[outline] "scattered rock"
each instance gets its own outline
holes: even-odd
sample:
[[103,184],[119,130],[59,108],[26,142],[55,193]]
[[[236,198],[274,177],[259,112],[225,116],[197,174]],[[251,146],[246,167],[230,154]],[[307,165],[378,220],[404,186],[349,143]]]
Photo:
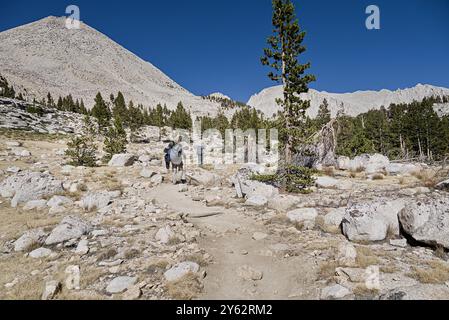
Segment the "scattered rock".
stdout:
[[194,262],[183,262],[176,265],[164,273],[164,276],[166,280],[170,282],[178,280],[190,273],[196,273],[198,272],[200,268],[198,264]]
[[45,242],[46,245],[51,245],[60,243],[65,241],[79,238],[85,234],[89,233],[92,229],[91,225],[87,222],[75,216],[66,216],[57,227],[53,229],[53,230]]
[[87,254],[89,252],[88,241],[89,240],[82,240],[78,243],[75,253],[82,256],[83,255]]
[[48,281],[45,285],[45,287],[42,295],[41,300],[50,300],[52,299],[60,292],[61,288],[61,283],[57,281],[51,280],[53,281]]
[[22,171],[10,176],[0,183],[0,195],[3,197],[12,198],[11,203],[11,207],[17,207],[18,204],[27,202],[33,200],[38,200],[46,196],[50,196],[57,193],[63,192],[62,182],[56,179],[48,173],[44,173],[27,171]]
[[342,181],[331,177],[321,176],[322,177],[317,177],[315,181],[315,185],[319,188],[333,189],[344,190],[350,190],[353,188],[353,184],[349,181]]
[[252,236],[252,239],[258,241],[266,239],[268,236],[267,234],[259,232],[255,232]]
[[47,201],[45,200],[32,200],[30,201],[29,201],[24,205],[23,210],[27,211],[34,210],[39,210],[43,209],[47,207]]
[[23,251],[29,250],[29,248],[31,248],[37,245],[41,245],[44,243],[46,234],[45,233],[42,229],[34,229],[36,230],[31,230],[26,232],[18,239],[14,242],[14,251],[18,252]]
[[348,289],[347,288],[342,286],[343,285],[335,284],[337,285],[330,286],[323,289],[321,293],[321,298],[322,300],[341,299],[346,297],[352,294],[352,292]]
[[74,265],[70,266],[69,266],[65,269],[65,273],[68,274],[68,275],[65,282],[66,284],[66,288],[69,290],[80,290],[80,270],[79,266]]
[[110,161],[109,160],[108,166],[113,167],[124,167],[131,166],[134,164],[135,160],[135,156],[131,154],[118,154],[114,155]]
[[161,243],[163,244],[167,244],[174,236],[174,234],[170,227],[171,226],[165,226],[167,227],[160,228],[156,234],[155,239]]
[[315,220],[318,215],[318,213],[316,209],[312,208],[300,208],[302,209],[298,209],[288,212],[287,214],[287,218],[292,222],[298,223],[302,223],[304,224],[304,228],[309,229],[313,229],[315,225]]
[[47,206],[50,207],[58,207],[66,205],[72,205],[73,203],[73,201],[67,197],[56,195],[57,196],[53,196],[47,203]]
[[29,255],[31,258],[38,259],[49,257],[52,253],[53,252],[49,249],[41,247],[41,248],[36,249],[29,253]]
[[157,174],[158,173],[153,170],[146,168],[145,168],[140,172],[140,176],[144,178],[150,178]]
[[157,174],[153,176],[150,180],[151,183],[155,186],[162,184],[162,183],[164,180],[163,176],[159,174]]
[[324,222],[326,226],[334,227],[336,228],[340,227],[341,224],[346,213],[346,208],[337,208],[335,209],[331,209],[324,217]]
[[271,209],[275,210],[280,213],[286,212],[291,209],[295,207],[298,203],[299,202],[299,198],[295,196],[287,195],[277,195],[268,200],[268,208]]
[[111,282],[110,282],[106,288],[106,291],[111,294],[121,293],[123,292],[132,286],[136,283],[137,279],[136,277],[122,276],[114,278]]
[[343,243],[339,245],[338,249],[337,260],[339,263],[339,265],[348,266],[352,266],[356,264],[357,252],[356,248],[351,244],[349,243]]
[[397,247],[399,247],[403,248],[407,247],[407,240],[405,239],[391,239],[390,241],[390,245]]
[[90,192],[85,196],[81,199],[81,207],[85,209],[83,210],[90,211],[91,211],[95,209],[99,210],[104,208],[108,206],[112,201],[114,199],[120,196],[120,191],[108,192],[109,191],[104,191],[102,192]]
[[253,195],[246,200],[245,205],[253,207],[262,207],[266,205],[267,205],[268,201],[266,197],[262,195]]

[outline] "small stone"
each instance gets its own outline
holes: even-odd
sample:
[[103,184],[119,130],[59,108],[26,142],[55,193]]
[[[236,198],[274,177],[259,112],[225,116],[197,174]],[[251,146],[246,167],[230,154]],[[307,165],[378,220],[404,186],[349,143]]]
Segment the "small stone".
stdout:
[[267,234],[259,232],[255,232],[252,236],[252,239],[258,241],[266,239],[268,236]]
[[170,227],[171,226],[165,226],[167,227],[160,228],[156,234],[155,239],[161,243],[164,244],[166,244],[173,238],[174,234]]
[[321,300],[337,299],[341,299],[351,294],[351,291],[345,287],[342,286],[338,284],[332,286],[330,286],[323,289],[321,293]]
[[61,290],[61,286],[60,282],[56,281],[50,281],[46,283],[45,286],[41,299],[44,300],[50,300],[54,298],[59,292]]
[[121,277],[114,278],[108,285],[106,289],[107,292],[111,294],[117,293],[121,293],[123,292],[136,283],[137,279],[136,277],[121,276]]
[[139,286],[134,286],[130,288],[123,294],[123,300],[135,300],[139,299],[142,294],[141,290]]
[[237,273],[240,277],[246,280],[251,281],[257,281],[262,280],[263,276],[263,272],[257,270],[247,265],[245,265],[238,268]]
[[89,252],[88,241],[89,240],[82,240],[78,243],[75,253],[82,256],[88,253]]
[[170,282],[178,280],[190,273],[196,273],[198,272],[200,268],[198,264],[194,262],[183,262],[176,265],[164,273],[164,276],[166,280]]
[[52,254],[52,251],[49,249],[41,247],[41,248],[36,249],[33,251],[29,253],[29,255],[31,258],[38,259],[48,257]]
[[71,265],[73,266],[68,266],[65,271],[65,273],[69,275],[66,279],[66,286],[68,290],[80,290],[80,270],[79,266]]
[[391,239],[390,241],[390,245],[397,247],[399,247],[403,248],[407,247],[407,240],[405,239]]

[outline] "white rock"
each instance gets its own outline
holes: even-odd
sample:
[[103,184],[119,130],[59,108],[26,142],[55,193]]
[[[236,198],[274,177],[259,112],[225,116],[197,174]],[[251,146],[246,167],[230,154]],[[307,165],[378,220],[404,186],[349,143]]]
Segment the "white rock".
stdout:
[[158,174],[157,174],[153,176],[150,180],[151,183],[156,186],[156,185],[160,185],[163,181],[164,179],[162,175]]
[[48,257],[52,254],[52,251],[49,249],[41,247],[41,248],[36,249],[29,253],[29,255],[31,258],[38,259]]
[[75,265],[70,265],[72,266],[68,266],[65,270],[65,273],[68,275],[65,282],[67,290],[80,290],[80,270],[79,266]]
[[145,168],[141,170],[140,175],[142,177],[146,178],[150,178],[157,174],[158,173],[153,170],[146,168]]
[[348,289],[338,284],[332,286],[330,286],[323,289],[321,293],[321,300],[337,299],[341,299],[348,296],[352,294],[352,292]]
[[61,288],[61,286],[60,282],[56,281],[48,281],[45,285],[45,286],[41,299],[44,300],[50,300],[54,298],[57,295]]
[[190,273],[196,273],[198,272],[200,268],[198,264],[194,262],[183,262],[176,265],[164,273],[164,278],[165,276],[166,281],[170,282],[178,280]]
[[358,202],[353,204],[348,207],[342,224],[343,232],[351,241],[381,241],[385,239],[388,234],[393,235],[399,235],[399,226],[398,215],[405,206],[405,202],[402,200],[380,199],[366,202]]
[[212,187],[220,183],[221,178],[217,175],[212,173],[205,170],[198,170],[194,172],[186,175],[187,179],[191,185],[198,186]]
[[174,234],[170,227],[171,226],[165,226],[167,227],[160,228],[156,234],[155,237],[156,240],[163,244],[167,244],[174,236]]
[[63,192],[62,182],[56,179],[47,173],[34,172],[28,171],[22,171],[10,176],[0,183],[0,196],[5,197],[12,198],[11,203],[11,207],[17,207],[18,204],[27,202],[33,200],[37,200],[47,196],[62,192]]
[[338,208],[334,209],[331,209],[324,217],[324,221],[325,225],[333,227],[340,227],[341,224],[346,213],[346,208]]
[[39,210],[43,209],[47,207],[47,201],[45,200],[32,200],[30,201],[29,201],[24,205],[23,210],[27,211],[34,210]]
[[405,239],[391,239],[390,241],[390,245],[397,247],[399,247],[403,248],[407,247],[407,240]]
[[136,277],[120,276],[122,277],[117,277],[112,280],[108,285],[106,288],[106,291],[111,294],[121,293],[125,291],[136,283],[137,279]]
[[399,213],[399,218],[405,232],[417,241],[423,242],[432,245],[437,244],[449,249],[449,197],[437,195],[436,196],[410,201],[406,204],[405,208]]
[[114,155],[110,161],[109,160],[108,166],[113,167],[124,167],[131,166],[134,164],[135,160],[135,156],[131,154],[118,154]]
[[337,259],[340,265],[345,266],[353,266],[356,264],[357,252],[356,248],[351,244],[349,243],[341,243],[338,248]]
[[47,203],[47,206],[50,207],[56,207],[68,205],[69,206],[73,204],[73,201],[67,197],[56,195],[57,196],[53,196]]
[[315,221],[318,214],[317,210],[313,208],[303,208],[299,209],[293,210],[287,213],[287,217],[291,222],[304,223],[304,227],[307,229],[312,229],[315,225]]
[[85,209],[87,211],[91,211],[95,209],[99,210],[104,208],[108,206],[112,201],[114,199],[120,196],[120,192],[118,191],[112,192],[104,191],[102,192],[90,192],[81,199],[81,207]]
[[188,185],[184,184],[180,184],[178,187],[178,192],[186,192],[190,189],[188,189]]
[[45,232],[41,229],[36,229],[25,232],[19,239],[17,239],[14,243],[14,251],[18,252],[27,250],[31,247],[36,245],[40,245],[44,243],[45,237],[46,236]]
[[6,170],[6,172],[11,173],[17,173],[21,171],[22,170],[18,167],[14,166],[12,167],[8,167]]
[[266,197],[262,195],[253,195],[246,200],[245,205],[253,207],[262,207],[266,205],[267,205],[268,201]]
[[87,254],[89,251],[88,242],[89,244],[88,240],[87,240],[83,239],[85,240],[80,240],[75,251],[75,253],[82,256],[83,255]]
[[259,232],[255,232],[252,236],[252,239],[258,241],[266,239],[268,236],[267,234]]
[[287,195],[277,195],[268,200],[268,208],[275,210],[278,212],[285,212],[291,209],[296,206],[296,205],[299,201],[299,198],[295,196]]
[[85,234],[89,233],[92,229],[91,224],[75,216],[66,216],[57,227],[55,227],[45,242],[46,245],[50,245],[60,243],[65,241],[79,238]]

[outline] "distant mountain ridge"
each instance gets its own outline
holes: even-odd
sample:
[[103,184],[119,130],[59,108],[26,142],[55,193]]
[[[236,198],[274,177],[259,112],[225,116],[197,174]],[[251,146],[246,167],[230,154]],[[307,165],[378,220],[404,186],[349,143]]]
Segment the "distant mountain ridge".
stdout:
[[120,90],[128,101],[133,100],[134,104],[140,103],[153,108],[157,103],[166,104],[169,109],[174,109],[180,101],[195,114],[216,114],[220,106],[215,102],[202,99],[189,92],[167,76],[152,64],[141,59],[103,34],[81,22],[81,28],[77,30],[70,30],[65,27],[65,17],[48,17],[41,20],[0,33],[0,73],[8,79],[19,91],[27,89],[26,97],[44,98],[49,91],[54,98],[71,94],[76,99],[83,99],[88,108],[93,106],[93,101],[97,92],[101,92],[105,99],[109,100],[109,94],[115,94]]
[[[387,90],[375,91],[359,91],[352,93],[336,93],[320,92],[312,89],[306,94],[302,95],[303,99],[311,100],[311,106],[307,113],[312,117],[317,115],[319,107],[325,98],[327,100],[332,116],[335,116],[339,110],[343,110],[345,114],[352,116],[356,116],[372,109],[378,109],[382,106],[388,107],[391,103],[410,103],[414,101],[421,101],[427,97],[438,96],[442,97],[449,96],[449,89],[435,86],[419,84],[413,88],[401,89],[394,91]],[[275,101],[278,98],[282,98],[282,86],[274,86],[263,90],[259,93],[252,96],[249,100],[247,104],[259,110],[269,117],[278,112],[280,108]]]

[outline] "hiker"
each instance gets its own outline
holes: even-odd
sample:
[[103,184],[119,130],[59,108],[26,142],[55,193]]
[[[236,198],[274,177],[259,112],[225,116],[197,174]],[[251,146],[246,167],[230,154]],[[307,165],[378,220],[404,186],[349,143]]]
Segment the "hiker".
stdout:
[[166,166],[167,172],[170,168],[170,153],[171,149],[175,146],[175,142],[174,141],[170,141],[168,145],[164,150],[165,155],[164,158]]
[[173,173],[172,181],[175,185],[178,181],[178,176],[180,171],[182,173],[181,178],[181,182],[185,181],[184,161],[185,157],[181,143],[182,143],[182,137],[180,136],[178,140],[178,143],[173,146],[170,150],[169,157],[170,155],[170,161],[172,168],[172,175]]

